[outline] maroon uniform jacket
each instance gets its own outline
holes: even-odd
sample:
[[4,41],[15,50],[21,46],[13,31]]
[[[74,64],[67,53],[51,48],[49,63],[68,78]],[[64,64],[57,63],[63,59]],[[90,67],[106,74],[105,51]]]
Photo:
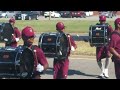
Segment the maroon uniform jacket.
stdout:
[[71,50],[71,46],[73,46],[76,50],[77,46],[75,42],[70,34],[67,34],[67,35],[69,42],[69,48],[70,46],[68,56],[70,56]]
[[[114,30],[111,36],[110,45],[109,46],[115,49],[117,53],[119,53],[120,55],[120,34],[116,31],[118,30]],[[115,59],[119,59],[118,58],[114,56]]]
[[[119,55],[120,53],[120,34],[116,31],[118,30],[114,30],[111,36],[110,45],[109,46],[115,49],[115,50]],[[116,79],[120,79],[120,58],[119,58],[114,55],[112,56],[112,60],[114,63],[115,71]]]
[[34,48],[35,51],[36,49],[36,52],[34,52],[34,62],[35,60],[34,64],[35,68],[34,66],[35,69],[35,71],[38,63],[39,63],[44,66],[45,64],[49,64],[48,63],[43,51],[42,50],[42,49],[35,45]]

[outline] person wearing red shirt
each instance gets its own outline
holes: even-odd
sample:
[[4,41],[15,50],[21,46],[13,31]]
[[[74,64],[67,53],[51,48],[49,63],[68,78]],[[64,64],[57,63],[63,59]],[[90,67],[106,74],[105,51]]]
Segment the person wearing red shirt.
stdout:
[[[110,64],[110,59],[111,55],[109,49],[109,45],[105,46],[96,47],[96,57],[97,63],[100,69],[101,69],[101,74],[97,77],[100,77],[105,78],[103,77],[108,78],[109,78],[108,72],[108,68]],[[109,38],[110,36],[113,31],[112,27],[110,27],[112,26],[107,23],[106,22],[106,16],[102,15],[100,16],[99,17],[99,21],[100,23],[95,24],[98,25],[108,25],[107,34]],[[105,57],[105,67],[102,60],[103,59],[104,59]]]
[[5,42],[5,48],[6,46],[17,47],[17,45],[21,37],[21,33],[19,29],[13,25],[15,25],[15,19],[14,18],[10,18],[9,21],[9,22],[12,26],[14,30],[14,34],[11,36],[13,36],[11,42],[12,43],[9,43]]
[[119,79],[120,79],[120,18],[117,18],[114,23],[115,27],[115,29],[112,34],[111,36],[110,45],[110,52],[113,54],[112,59],[113,63],[114,61],[115,72],[116,78]]
[[26,26],[28,27],[25,27],[22,31],[22,38],[24,43],[23,46],[27,47],[31,49],[32,49],[33,46],[34,46],[34,51],[33,49],[34,57],[34,66],[33,79],[41,79],[41,75],[40,77],[41,73],[41,72],[46,71],[49,66],[49,65],[45,56],[44,53],[41,48],[40,48],[36,45],[33,45],[33,44],[35,36],[35,35],[34,31],[32,27]]
[[[75,42],[70,34],[67,34],[67,38],[69,41],[69,47],[71,47],[69,50],[68,54],[67,55],[66,59],[60,59],[54,58],[53,65],[54,74],[53,77],[55,79],[66,79],[68,74],[69,65],[69,61],[68,57],[70,56],[70,51],[73,50],[73,51],[77,48],[77,44],[76,46]],[[60,33],[64,33],[65,29],[64,23],[60,22],[59,21],[56,25],[56,30]]]

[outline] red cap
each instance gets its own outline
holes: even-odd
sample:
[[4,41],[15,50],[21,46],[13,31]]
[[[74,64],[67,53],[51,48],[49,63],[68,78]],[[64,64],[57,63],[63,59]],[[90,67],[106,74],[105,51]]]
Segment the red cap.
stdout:
[[14,18],[10,18],[9,21],[9,23],[13,23],[11,22],[15,23],[15,19]]
[[56,25],[56,30],[61,30],[61,32],[64,28],[65,29],[64,23],[60,22],[59,21]]
[[105,15],[101,15],[100,17],[99,15],[99,20],[102,21],[106,21],[106,16]]
[[117,18],[114,23],[115,25],[120,24],[120,18]]
[[25,27],[22,31],[22,37],[25,37],[23,36],[28,37],[35,36],[35,35],[34,31],[32,27],[26,26],[28,27]]

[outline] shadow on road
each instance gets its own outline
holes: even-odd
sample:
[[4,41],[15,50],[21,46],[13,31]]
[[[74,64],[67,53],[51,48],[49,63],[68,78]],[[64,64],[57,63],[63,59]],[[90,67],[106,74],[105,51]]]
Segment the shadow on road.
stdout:
[[45,73],[46,74],[53,75],[53,68],[49,67]]
[[69,75],[76,75],[74,74],[79,75],[80,75],[92,77],[97,77],[99,75],[93,75],[82,72],[75,70],[73,70],[69,69],[68,74]]
[[[98,75],[93,75],[81,72],[77,70],[75,70],[69,69],[68,71],[68,75],[81,75],[91,77],[96,77],[97,79]],[[45,73],[46,74],[53,75],[53,68],[50,67]]]

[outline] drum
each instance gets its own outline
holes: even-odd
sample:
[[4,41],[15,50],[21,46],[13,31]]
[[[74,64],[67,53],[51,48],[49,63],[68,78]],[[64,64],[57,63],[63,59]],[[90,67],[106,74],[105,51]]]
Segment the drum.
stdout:
[[24,48],[21,55],[20,60],[20,78],[23,79],[31,79],[33,75],[34,69],[34,55],[32,50],[28,48]]
[[93,46],[99,47],[100,46],[104,46],[108,45],[109,40],[108,33],[108,25],[91,25],[89,29],[89,37],[90,45]]
[[0,50],[0,76],[5,76],[3,77],[8,76],[12,76],[10,77],[18,76],[16,75],[20,72],[19,68],[20,64],[20,58],[22,50],[22,49],[20,46],[16,48],[12,47],[1,47]]
[[39,38],[38,47],[39,45],[40,49],[41,47],[46,57],[56,58],[65,59],[67,56],[69,49],[69,42],[67,37],[66,34],[62,33],[42,33]]
[[8,43],[8,44],[12,42],[12,36],[13,38],[12,34],[14,34],[14,30],[11,24],[9,23],[1,23],[0,26],[0,42],[4,42]]
[[15,48],[13,47],[7,47],[3,48],[5,47],[0,48],[0,77],[6,77],[8,78],[13,77],[25,79],[30,78],[32,77],[34,66],[34,56],[32,50],[31,50],[27,48],[22,46],[19,46]]

